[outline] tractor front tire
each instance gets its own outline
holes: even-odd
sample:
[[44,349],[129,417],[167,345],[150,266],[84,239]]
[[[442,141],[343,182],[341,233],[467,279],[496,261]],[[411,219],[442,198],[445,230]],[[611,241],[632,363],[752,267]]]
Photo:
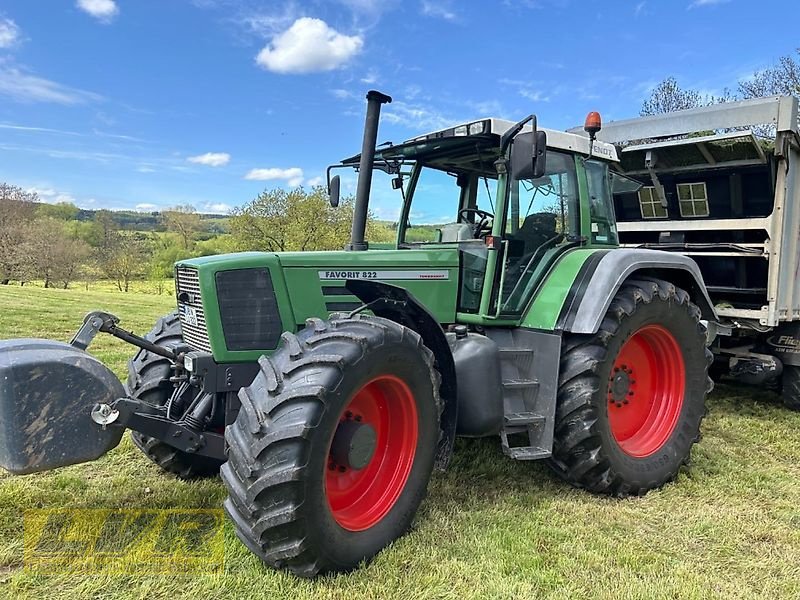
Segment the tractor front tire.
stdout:
[[[169,379],[172,373],[169,359],[141,348],[128,363],[128,377],[126,388],[129,396],[157,406],[163,406],[169,399],[174,389],[174,385]],[[222,462],[208,457],[185,453],[159,440],[131,430],[132,441],[149,459],[166,471],[184,479],[214,476],[218,475]],[[177,311],[159,319],[152,330],[144,338],[158,345],[167,345],[182,342],[181,325]]]
[[618,496],[641,495],[673,479],[690,455],[691,448],[700,439],[700,423],[705,414],[705,396],[714,387],[707,371],[713,358],[706,346],[706,331],[700,320],[700,311],[685,291],[664,280],[648,279],[625,282],[613,299],[597,333],[593,335],[570,335],[563,340],[553,454],[549,464],[560,477],[575,486],[596,493]]
[[439,393],[440,378],[431,353],[416,332],[387,319],[359,314],[351,317],[335,316],[329,321],[310,319],[298,334],[284,333],[282,346],[270,357],[260,358],[260,370],[251,385],[240,390],[241,409],[234,423],[226,429],[228,459],[220,473],[229,493],[224,505],[240,540],[265,563],[310,578],[321,572],[351,570],[407,531],[427,490],[437,447],[441,409]]

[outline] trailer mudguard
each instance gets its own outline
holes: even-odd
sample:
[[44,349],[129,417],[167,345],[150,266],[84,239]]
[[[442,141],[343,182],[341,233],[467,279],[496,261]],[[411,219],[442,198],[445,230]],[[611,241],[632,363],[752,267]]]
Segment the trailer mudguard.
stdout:
[[800,323],[794,322],[784,324],[772,331],[764,341],[766,346],[759,349],[775,356],[784,364],[795,367],[800,366]]
[[96,403],[109,403],[126,395],[120,380],[98,360],[84,351],[65,343],[36,339],[0,340],[0,466],[14,474],[26,474],[97,459],[120,443],[124,428],[113,426],[103,429],[91,419],[91,410]]
[[650,276],[669,281],[688,292],[693,302],[700,308],[703,320],[716,321],[717,315],[710,299],[699,268],[695,262],[687,256],[659,250],[626,248],[596,252],[586,260],[575,279],[562,307],[557,324],[557,329],[573,333],[592,334],[596,332],[613,298],[626,279]]

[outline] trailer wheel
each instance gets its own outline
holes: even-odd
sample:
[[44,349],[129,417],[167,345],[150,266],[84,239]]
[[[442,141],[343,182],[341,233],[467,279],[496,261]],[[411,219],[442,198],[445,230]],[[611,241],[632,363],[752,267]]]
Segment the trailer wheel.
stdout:
[[438,375],[431,352],[415,332],[387,319],[359,314],[351,317],[334,316],[329,322],[311,318],[299,334],[284,333],[282,347],[270,357],[260,358],[260,371],[250,386],[240,390],[241,408],[235,423],[227,428],[228,460],[220,474],[229,492],[225,508],[241,541],[267,564],[310,578],[320,572],[349,570],[371,557],[408,530],[426,492],[437,447],[441,407]]
[[[128,377],[126,389],[129,396],[156,405],[164,405],[172,393],[174,385],[169,380],[171,373],[171,361],[165,357],[140,349],[128,363]],[[188,454],[158,440],[131,430],[132,441],[147,457],[166,471],[184,479],[217,475],[222,462],[208,457]],[[154,327],[145,337],[152,342],[163,345],[182,341],[181,324],[176,311],[159,319]]]
[[569,335],[564,341],[561,362],[553,455],[549,463],[558,475],[573,485],[593,492],[617,496],[640,495],[673,479],[700,437],[700,424],[705,412],[705,396],[714,387],[707,370],[713,358],[706,346],[705,328],[700,322],[700,313],[685,291],[662,279],[626,281],[615,296],[597,333],[593,335]]
[[784,365],[782,377],[782,400],[785,406],[791,410],[796,411],[800,411],[800,367],[788,365]]

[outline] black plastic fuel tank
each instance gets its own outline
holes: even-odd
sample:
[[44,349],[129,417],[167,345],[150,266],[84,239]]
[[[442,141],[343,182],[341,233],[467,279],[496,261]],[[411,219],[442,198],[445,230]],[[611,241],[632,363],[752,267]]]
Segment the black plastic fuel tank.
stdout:
[[0,466],[13,473],[22,474],[46,470],[96,459],[119,444],[123,431],[121,427],[110,426],[104,430],[90,419],[91,410],[95,403],[108,403],[126,395],[120,380],[98,360],[86,352],[60,342],[36,339],[0,340]]
[[468,437],[482,437],[499,433],[503,420],[503,400],[499,348],[494,341],[483,335],[468,332],[466,326],[458,325],[454,331],[446,334],[454,358],[457,380],[458,415],[457,426],[457,435]]

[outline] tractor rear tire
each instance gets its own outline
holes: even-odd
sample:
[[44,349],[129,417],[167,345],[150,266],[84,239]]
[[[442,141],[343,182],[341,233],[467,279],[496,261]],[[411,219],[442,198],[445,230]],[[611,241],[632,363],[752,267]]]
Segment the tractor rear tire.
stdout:
[[782,387],[781,394],[783,403],[786,408],[795,411],[800,411],[800,367],[788,365],[784,365],[782,377]]
[[[162,356],[140,349],[128,363],[128,377],[126,388],[129,396],[161,407],[168,401],[174,389],[174,385],[169,379],[172,373],[170,360]],[[180,479],[188,479],[218,475],[222,462],[211,458],[186,453],[156,439],[135,431],[131,431],[132,441],[147,457],[167,472],[177,475]],[[166,345],[182,342],[181,325],[177,311],[158,319],[154,327],[144,338],[159,345]]]
[[283,344],[272,356],[259,359],[260,369],[251,385],[240,390],[241,408],[234,424],[227,427],[228,459],[220,473],[229,493],[224,505],[240,540],[269,566],[287,569],[299,576],[312,577],[321,572],[351,570],[406,532],[427,490],[437,447],[441,409],[439,390],[440,378],[432,354],[416,332],[387,319],[359,314],[349,317],[334,315],[331,320],[309,319],[299,334],[283,333]]
[[620,497],[643,494],[673,479],[689,458],[692,446],[700,439],[700,423],[705,414],[705,398],[714,386],[707,372],[713,357],[706,345],[706,331],[700,320],[700,311],[685,291],[666,281],[655,279],[626,281],[614,297],[596,335],[565,335],[562,351],[553,454],[549,464],[559,476],[574,486],[598,493]]

